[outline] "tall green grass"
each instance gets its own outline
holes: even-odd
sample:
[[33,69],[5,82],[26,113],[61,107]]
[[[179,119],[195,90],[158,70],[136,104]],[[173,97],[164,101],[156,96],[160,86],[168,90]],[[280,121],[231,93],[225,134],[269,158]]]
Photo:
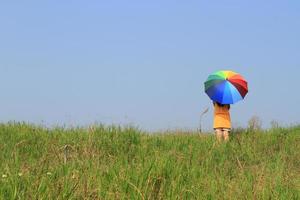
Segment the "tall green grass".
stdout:
[[220,144],[216,143],[214,136],[207,134],[199,135],[195,133],[185,134],[178,132],[163,134],[148,134],[132,127],[104,126],[100,125],[92,128],[53,128],[49,129],[23,123],[0,124],[0,199],[240,199],[300,199],[300,127],[280,128],[262,132],[256,132],[241,130],[233,134],[229,142]]

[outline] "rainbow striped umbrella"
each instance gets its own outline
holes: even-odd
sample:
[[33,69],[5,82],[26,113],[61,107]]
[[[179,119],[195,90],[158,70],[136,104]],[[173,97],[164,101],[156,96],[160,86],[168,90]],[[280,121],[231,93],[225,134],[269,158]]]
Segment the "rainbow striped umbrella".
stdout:
[[248,92],[248,85],[246,80],[239,74],[235,72],[231,71],[219,71],[210,75],[205,83],[205,91],[210,98],[214,101],[223,104],[233,104],[241,100],[245,97]]

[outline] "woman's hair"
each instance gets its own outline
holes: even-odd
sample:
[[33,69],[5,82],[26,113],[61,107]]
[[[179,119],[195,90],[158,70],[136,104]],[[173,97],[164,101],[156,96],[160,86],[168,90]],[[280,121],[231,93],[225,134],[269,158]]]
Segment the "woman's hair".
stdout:
[[214,100],[213,104],[215,105],[216,104],[221,107],[227,106],[229,110],[230,108],[230,104],[222,104],[218,102],[215,102]]

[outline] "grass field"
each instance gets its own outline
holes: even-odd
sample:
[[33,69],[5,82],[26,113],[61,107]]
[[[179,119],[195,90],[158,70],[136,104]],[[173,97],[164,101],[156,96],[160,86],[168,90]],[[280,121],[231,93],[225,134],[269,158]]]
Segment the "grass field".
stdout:
[[300,127],[280,128],[258,132],[242,130],[236,132],[228,143],[217,144],[213,135],[207,134],[199,135],[195,133],[186,133],[174,132],[149,135],[134,128],[108,127],[99,125],[93,128],[76,128],[72,129],[56,128],[49,129],[37,126],[20,123],[0,124],[0,199],[240,199],[300,199]]

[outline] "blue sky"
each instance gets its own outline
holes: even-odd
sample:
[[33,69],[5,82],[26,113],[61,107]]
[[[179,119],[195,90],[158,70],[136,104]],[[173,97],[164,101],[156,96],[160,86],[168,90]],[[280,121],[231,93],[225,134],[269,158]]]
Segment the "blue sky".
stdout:
[[[241,73],[249,82],[249,93],[244,101],[232,106],[232,119],[234,126],[246,126],[248,119],[254,115],[258,115],[266,126],[274,119],[285,125],[299,123],[300,106],[299,78],[300,70],[300,1],[161,1],[129,1],[113,0],[109,1],[31,1],[18,2],[14,1],[0,2],[0,22],[1,26],[0,37],[0,88],[1,94],[0,121],[5,122],[11,120],[31,122],[48,125],[62,124],[73,125],[84,125],[96,122],[126,124],[131,123],[147,130],[155,130],[181,128],[193,129],[199,127],[199,113],[206,107],[211,107],[211,103],[203,90],[203,83],[209,74],[220,69],[230,69]],[[204,127],[209,130],[212,126],[212,109],[203,120]]]

